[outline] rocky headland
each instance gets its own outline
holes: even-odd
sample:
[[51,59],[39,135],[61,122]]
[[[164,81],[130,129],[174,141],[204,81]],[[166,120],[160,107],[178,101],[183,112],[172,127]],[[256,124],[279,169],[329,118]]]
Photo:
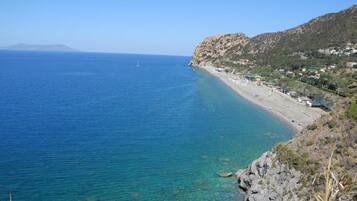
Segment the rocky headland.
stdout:
[[247,36],[242,33],[234,34],[217,35],[208,37],[200,44],[196,48],[193,54],[192,59],[190,65],[195,66],[213,66],[223,58],[226,52],[233,48],[238,48],[238,50],[243,47],[248,43],[249,39]]

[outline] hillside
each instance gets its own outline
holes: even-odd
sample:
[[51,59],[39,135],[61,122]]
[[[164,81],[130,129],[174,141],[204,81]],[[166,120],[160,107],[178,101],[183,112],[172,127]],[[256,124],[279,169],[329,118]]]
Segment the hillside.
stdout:
[[[299,133],[290,141],[276,145],[273,150],[265,153],[258,159],[253,162],[246,170],[237,172],[239,188],[246,193],[246,200],[275,200],[315,200],[318,195],[322,197],[329,194],[330,200],[352,201],[357,200],[357,188],[356,184],[357,178],[357,131],[356,120],[348,116],[345,111],[350,104],[345,100],[341,100],[335,110],[326,115]],[[327,183],[325,172],[331,175]],[[328,162],[332,162],[330,168],[328,168]],[[326,190],[326,184],[329,184],[329,190]],[[320,201],[327,201],[327,198]]]
[[335,200],[357,200],[357,97],[357,4],[347,9],[337,13],[332,13],[319,17],[299,26],[285,31],[261,34],[250,38],[243,33],[212,36],[207,38],[198,45],[192,57],[190,65],[199,67],[214,66],[217,72],[221,72],[255,81],[259,85],[269,86],[295,97],[307,97],[313,100],[323,100],[325,106],[329,108],[328,113],[304,129],[288,142],[277,145],[273,150],[265,153],[245,170],[241,170],[236,173],[239,187],[245,194],[245,200],[249,201],[272,200],[316,200],[320,201]]
[[[333,13],[318,17],[304,24],[288,30],[279,32],[261,34],[254,37],[250,38],[241,33],[213,36],[206,38],[196,49],[193,56],[191,64],[200,66],[206,63],[211,63],[215,65],[221,65],[227,63],[235,64],[241,60],[247,59],[259,65],[269,65],[279,67],[291,68],[298,63],[301,66],[307,65],[309,62],[316,63],[314,55],[318,53],[320,49],[330,49],[341,50],[342,58],[349,53],[343,54],[346,47],[357,49],[357,4],[352,7],[337,13]],[[352,56],[352,60],[356,61],[356,51]],[[206,48],[209,43],[209,52]],[[348,49],[348,52],[353,52],[353,50]]]
[[279,32],[261,34],[251,38],[242,33],[220,35],[208,37],[195,49],[190,65],[195,66],[210,66],[223,67],[248,74],[253,74],[263,76],[269,81],[274,82],[278,85],[298,85],[296,84],[282,83],[285,77],[293,78],[296,82],[300,82],[308,84],[326,91],[333,92],[339,95],[350,96],[357,95],[357,4],[347,9],[337,13],[333,13],[318,17],[304,24],[288,30]]

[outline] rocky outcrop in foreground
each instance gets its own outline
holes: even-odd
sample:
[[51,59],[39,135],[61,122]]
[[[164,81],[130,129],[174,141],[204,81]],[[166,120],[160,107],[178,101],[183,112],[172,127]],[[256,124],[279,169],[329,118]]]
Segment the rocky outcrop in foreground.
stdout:
[[[259,158],[251,163],[249,167],[236,173],[239,187],[245,194],[245,201],[296,201],[300,200],[307,201],[317,200],[316,196],[323,197],[329,193],[331,200],[346,201],[353,201],[357,200],[357,174],[356,170],[357,166],[357,124],[355,120],[348,117],[345,112],[348,105],[348,99],[339,101],[333,112],[323,116],[298,134],[291,141],[276,145],[271,152],[266,152]],[[325,188],[328,183],[329,188]]]
[[[269,152],[265,152],[261,157],[254,161],[252,163],[247,169],[242,172],[237,172],[236,174],[238,178],[239,188],[246,193],[244,200],[249,201],[257,201],[261,200],[276,201],[294,201],[307,200],[299,196],[295,191],[300,188],[301,184],[299,182],[302,175],[300,172],[293,169],[289,169],[285,164],[280,163],[277,159],[276,154]],[[301,189],[300,192],[301,195]]]

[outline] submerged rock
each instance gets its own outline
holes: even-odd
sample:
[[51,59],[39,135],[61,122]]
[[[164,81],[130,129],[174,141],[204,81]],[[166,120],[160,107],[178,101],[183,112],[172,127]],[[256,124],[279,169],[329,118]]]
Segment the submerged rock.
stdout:
[[231,162],[232,161],[228,158],[219,158],[218,161],[219,164],[222,165],[229,165]]
[[221,172],[223,173],[218,173],[218,176],[228,178],[228,177],[232,177],[233,175],[233,173],[231,172]]

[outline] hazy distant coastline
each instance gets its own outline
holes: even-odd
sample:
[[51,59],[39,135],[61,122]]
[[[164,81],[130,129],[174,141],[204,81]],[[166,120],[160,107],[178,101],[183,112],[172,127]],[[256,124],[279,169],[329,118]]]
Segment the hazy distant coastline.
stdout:
[[18,44],[12,45],[4,47],[0,47],[0,50],[4,50],[21,51],[42,51],[61,52],[79,52],[80,50],[75,49],[66,45],[58,44],[50,44],[46,45],[30,44],[20,43]]

